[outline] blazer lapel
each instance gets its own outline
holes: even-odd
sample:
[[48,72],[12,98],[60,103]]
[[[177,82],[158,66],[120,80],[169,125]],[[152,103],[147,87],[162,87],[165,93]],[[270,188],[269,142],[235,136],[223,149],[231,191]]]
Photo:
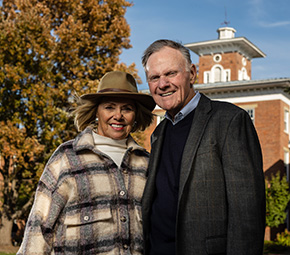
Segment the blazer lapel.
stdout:
[[180,201],[181,196],[183,193],[184,187],[189,175],[192,168],[193,161],[195,157],[196,153],[204,132],[206,126],[211,116],[211,102],[208,98],[201,94],[200,100],[195,112],[192,124],[184,150],[181,165],[178,200]]
[[[143,216],[145,215],[149,215],[149,214],[153,200],[155,189],[155,178],[159,161],[160,157],[161,149],[162,147],[164,130],[167,122],[167,120],[163,120],[158,126],[152,135],[151,140],[151,149],[149,162],[148,169],[148,176],[142,200],[142,204]],[[145,216],[143,220],[146,220],[146,216]]]

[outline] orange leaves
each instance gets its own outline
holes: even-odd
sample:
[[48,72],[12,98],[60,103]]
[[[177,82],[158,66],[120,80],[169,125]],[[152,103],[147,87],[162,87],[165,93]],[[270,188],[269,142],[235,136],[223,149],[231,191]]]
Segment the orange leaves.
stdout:
[[2,128],[0,130],[0,146],[1,156],[4,157],[13,156],[15,163],[23,164],[25,160],[24,161],[24,157],[27,157],[28,161],[34,161],[35,157],[42,153],[44,149],[44,145],[39,144],[36,137],[28,137],[25,128],[20,128],[10,121],[5,122],[1,120],[0,124]]
[[[76,133],[72,119],[69,118],[68,111],[73,93],[82,94],[92,92],[96,92],[99,80],[106,72],[114,70],[121,70],[136,74],[135,65],[119,64],[119,56],[123,50],[131,47],[129,38],[130,28],[124,16],[127,8],[132,5],[125,0],[85,0],[3,0],[3,4],[0,8],[0,123],[0,161],[0,173],[4,168],[8,173],[12,165],[15,171],[14,182],[22,183],[22,178],[31,178],[31,183],[35,184],[46,161],[59,144],[74,137]],[[8,179],[12,176],[3,176]],[[35,189],[31,186],[30,191]]]
[[[14,176],[19,170],[23,169],[30,169],[30,165],[43,153],[44,149],[44,145],[39,144],[39,143],[35,137],[27,137],[26,130],[18,128],[10,122],[6,123],[1,122],[1,126],[3,127],[0,132],[0,140],[1,162],[8,160],[9,163],[3,171],[9,175],[3,177],[12,180],[10,176]],[[5,166],[0,166],[1,167],[5,167]]]

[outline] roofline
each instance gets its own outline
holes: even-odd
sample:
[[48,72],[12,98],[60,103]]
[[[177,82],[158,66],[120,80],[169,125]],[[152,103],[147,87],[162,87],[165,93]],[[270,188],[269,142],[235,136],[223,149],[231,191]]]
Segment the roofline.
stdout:
[[184,44],[184,46],[188,48],[195,53],[200,56],[201,55],[198,50],[195,49],[195,48],[203,46],[210,46],[221,45],[227,43],[235,43],[242,42],[244,43],[251,48],[259,55],[254,58],[261,57],[266,57],[266,54],[263,52],[256,46],[246,38],[244,37],[237,37],[235,38],[225,39],[221,39],[204,41],[193,43]]
[[194,89],[204,93],[226,92],[241,90],[261,89],[278,87],[283,88],[290,88],[290,78],[278,78],[276,79],[259,80],[241,81],[236,81],[221,83],[216,83],[198,84],[194,84]]

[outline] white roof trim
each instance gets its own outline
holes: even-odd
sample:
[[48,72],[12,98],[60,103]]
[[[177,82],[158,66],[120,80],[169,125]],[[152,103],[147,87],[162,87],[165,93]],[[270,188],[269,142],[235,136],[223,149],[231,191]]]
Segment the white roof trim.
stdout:
[[184,44],[184,46],[188,48],[199,56],[218,53],[233,52],[237,51],[249,58],[251,59],[254,58],[266,57],[266,54],[263,52],[256,46],[247,39],[244,37],[236,37],[238,38],[222,39],[212,40],[193,43]]

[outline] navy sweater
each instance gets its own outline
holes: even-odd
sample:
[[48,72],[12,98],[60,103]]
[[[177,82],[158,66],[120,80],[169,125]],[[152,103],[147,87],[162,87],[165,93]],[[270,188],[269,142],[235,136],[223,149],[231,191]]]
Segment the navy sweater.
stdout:
[[160,161],[156,177],[156,192],[154,201],[152,207],[150,235],[150,255],[175,255],[175,231],[179,184],[180,170],[181,161],[184,148],[192,122],[194,111],[193,111],[185,117],[185,118],[175,125],[173,125],[169,120],[166,126]]

